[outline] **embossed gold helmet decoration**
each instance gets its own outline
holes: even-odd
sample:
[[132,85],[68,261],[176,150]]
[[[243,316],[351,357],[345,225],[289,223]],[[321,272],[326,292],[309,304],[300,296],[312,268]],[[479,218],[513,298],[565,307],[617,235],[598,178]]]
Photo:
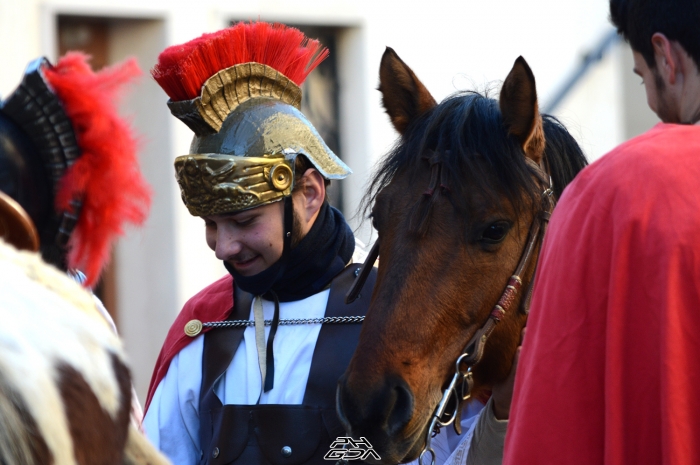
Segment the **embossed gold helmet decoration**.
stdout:
[[195,132],[189,154],[175,158],[175,169],[183,200],[192,215],[206,216],[245,210],[278,201],[290,195],[294,187],[294,169],[296,157],[303,154],[325,179],[343,179],[352,172],[328,147],[310,122],[300,111],[302,92],[300,86],[306,77],[329,53],[318,41],[308,39],[299,30],[279,24],[259,22],[241,23],[231,27],[167,49],[160,56],[151,74],[171,98],[167,103],[172,113]]

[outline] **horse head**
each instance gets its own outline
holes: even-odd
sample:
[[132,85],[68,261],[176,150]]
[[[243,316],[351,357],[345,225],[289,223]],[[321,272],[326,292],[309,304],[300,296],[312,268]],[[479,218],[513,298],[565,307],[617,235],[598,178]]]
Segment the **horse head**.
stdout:
[[[385,464],[414,460],[423,448],[430,419],[454,370],[456,360],[474,334],[485,323],[519,263],[533,221],[542,203],[542,190],[531,167],[548,165],[557,195],[586,163],[575,141],[555,119],[539,114],[534,75],[523,58],[518,58],[504,82],[498,102],[476,92],[462,92],[437,104],[424,85],[392,49],[387,48],[380,65],[380,88],[384,107],[402,138],[378,169],[365,200],[378,235],[380,263],[372,300],[355,353],[344,376],[339,380],[338,412],[350,436],[367,438]],[[521,291],[488,340],[481,361],[474,366],[472,397],[479,397],[508,376],[525,319]],[[537,249],[521,275],[524,290],[534,275]]]

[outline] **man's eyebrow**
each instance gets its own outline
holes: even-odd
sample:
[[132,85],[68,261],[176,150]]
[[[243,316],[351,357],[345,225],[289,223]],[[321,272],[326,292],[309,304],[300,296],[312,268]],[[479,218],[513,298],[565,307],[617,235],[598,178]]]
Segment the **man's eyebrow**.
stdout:
[[246,214],[256,215],[256,213],[252,211],[248,210],[247,210],[235,212],[222,213],[218,216],[229,219],[230,218],[235,219],[242,216],[246,218]]

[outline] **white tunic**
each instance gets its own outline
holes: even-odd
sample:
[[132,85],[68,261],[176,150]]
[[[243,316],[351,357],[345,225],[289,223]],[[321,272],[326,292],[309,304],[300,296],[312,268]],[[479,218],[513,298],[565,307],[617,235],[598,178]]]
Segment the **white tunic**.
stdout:
[[[202,367],[203,335],[199,335],[173,359],[166,375],[157,388],[144,420],[144,427],[150,440],[176,464],[194,464],[200,459],[199,430],[199,404]],[[322,324],[304,324],[279,326],[273,342],[275,375],[274,388],[260,397],[260,404],[302,404],[315,346]],[[243,339],[227,370],[215,385],[214,390],[223,404],[251,405],[256,403],[261,392],[261,377],[256,346],[254,326],[244,329]],[[280,319],[309,318],[320,318],[324,316],[330,290],[326,290],[302,300],[280,303]],[[265,319],[272,319],[274,312],[274,302],[263,299],[263,311]],[[270,326],[265,327],[266,340],[269,334]],[[250,319],[254,318],[251,304]]]

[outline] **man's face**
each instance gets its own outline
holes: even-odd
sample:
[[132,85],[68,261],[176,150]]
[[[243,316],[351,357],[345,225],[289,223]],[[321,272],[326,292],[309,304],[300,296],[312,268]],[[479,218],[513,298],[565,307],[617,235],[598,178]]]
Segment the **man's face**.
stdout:
[[209,247],[214,250],[217,258],[227,262],[240,274],[244,276],[251,276],[262,272],[281,258],[283,250],[283,208],[284,202],[277,202],[259,207],[250,210],[228,214],[215,215],[204,217],[206,233],[206,240]]
[[645,59],[639,52],[633,51],[634,63],[634,67],[633,71],[642,78],[647,97],[647,102],[650,109],[655,112],[660,119],[664,122],[671,123],[677,122],[676,112],[673,107],[673,101],[669,98],[665,84],[660,74],[657,69],[649,67]]

